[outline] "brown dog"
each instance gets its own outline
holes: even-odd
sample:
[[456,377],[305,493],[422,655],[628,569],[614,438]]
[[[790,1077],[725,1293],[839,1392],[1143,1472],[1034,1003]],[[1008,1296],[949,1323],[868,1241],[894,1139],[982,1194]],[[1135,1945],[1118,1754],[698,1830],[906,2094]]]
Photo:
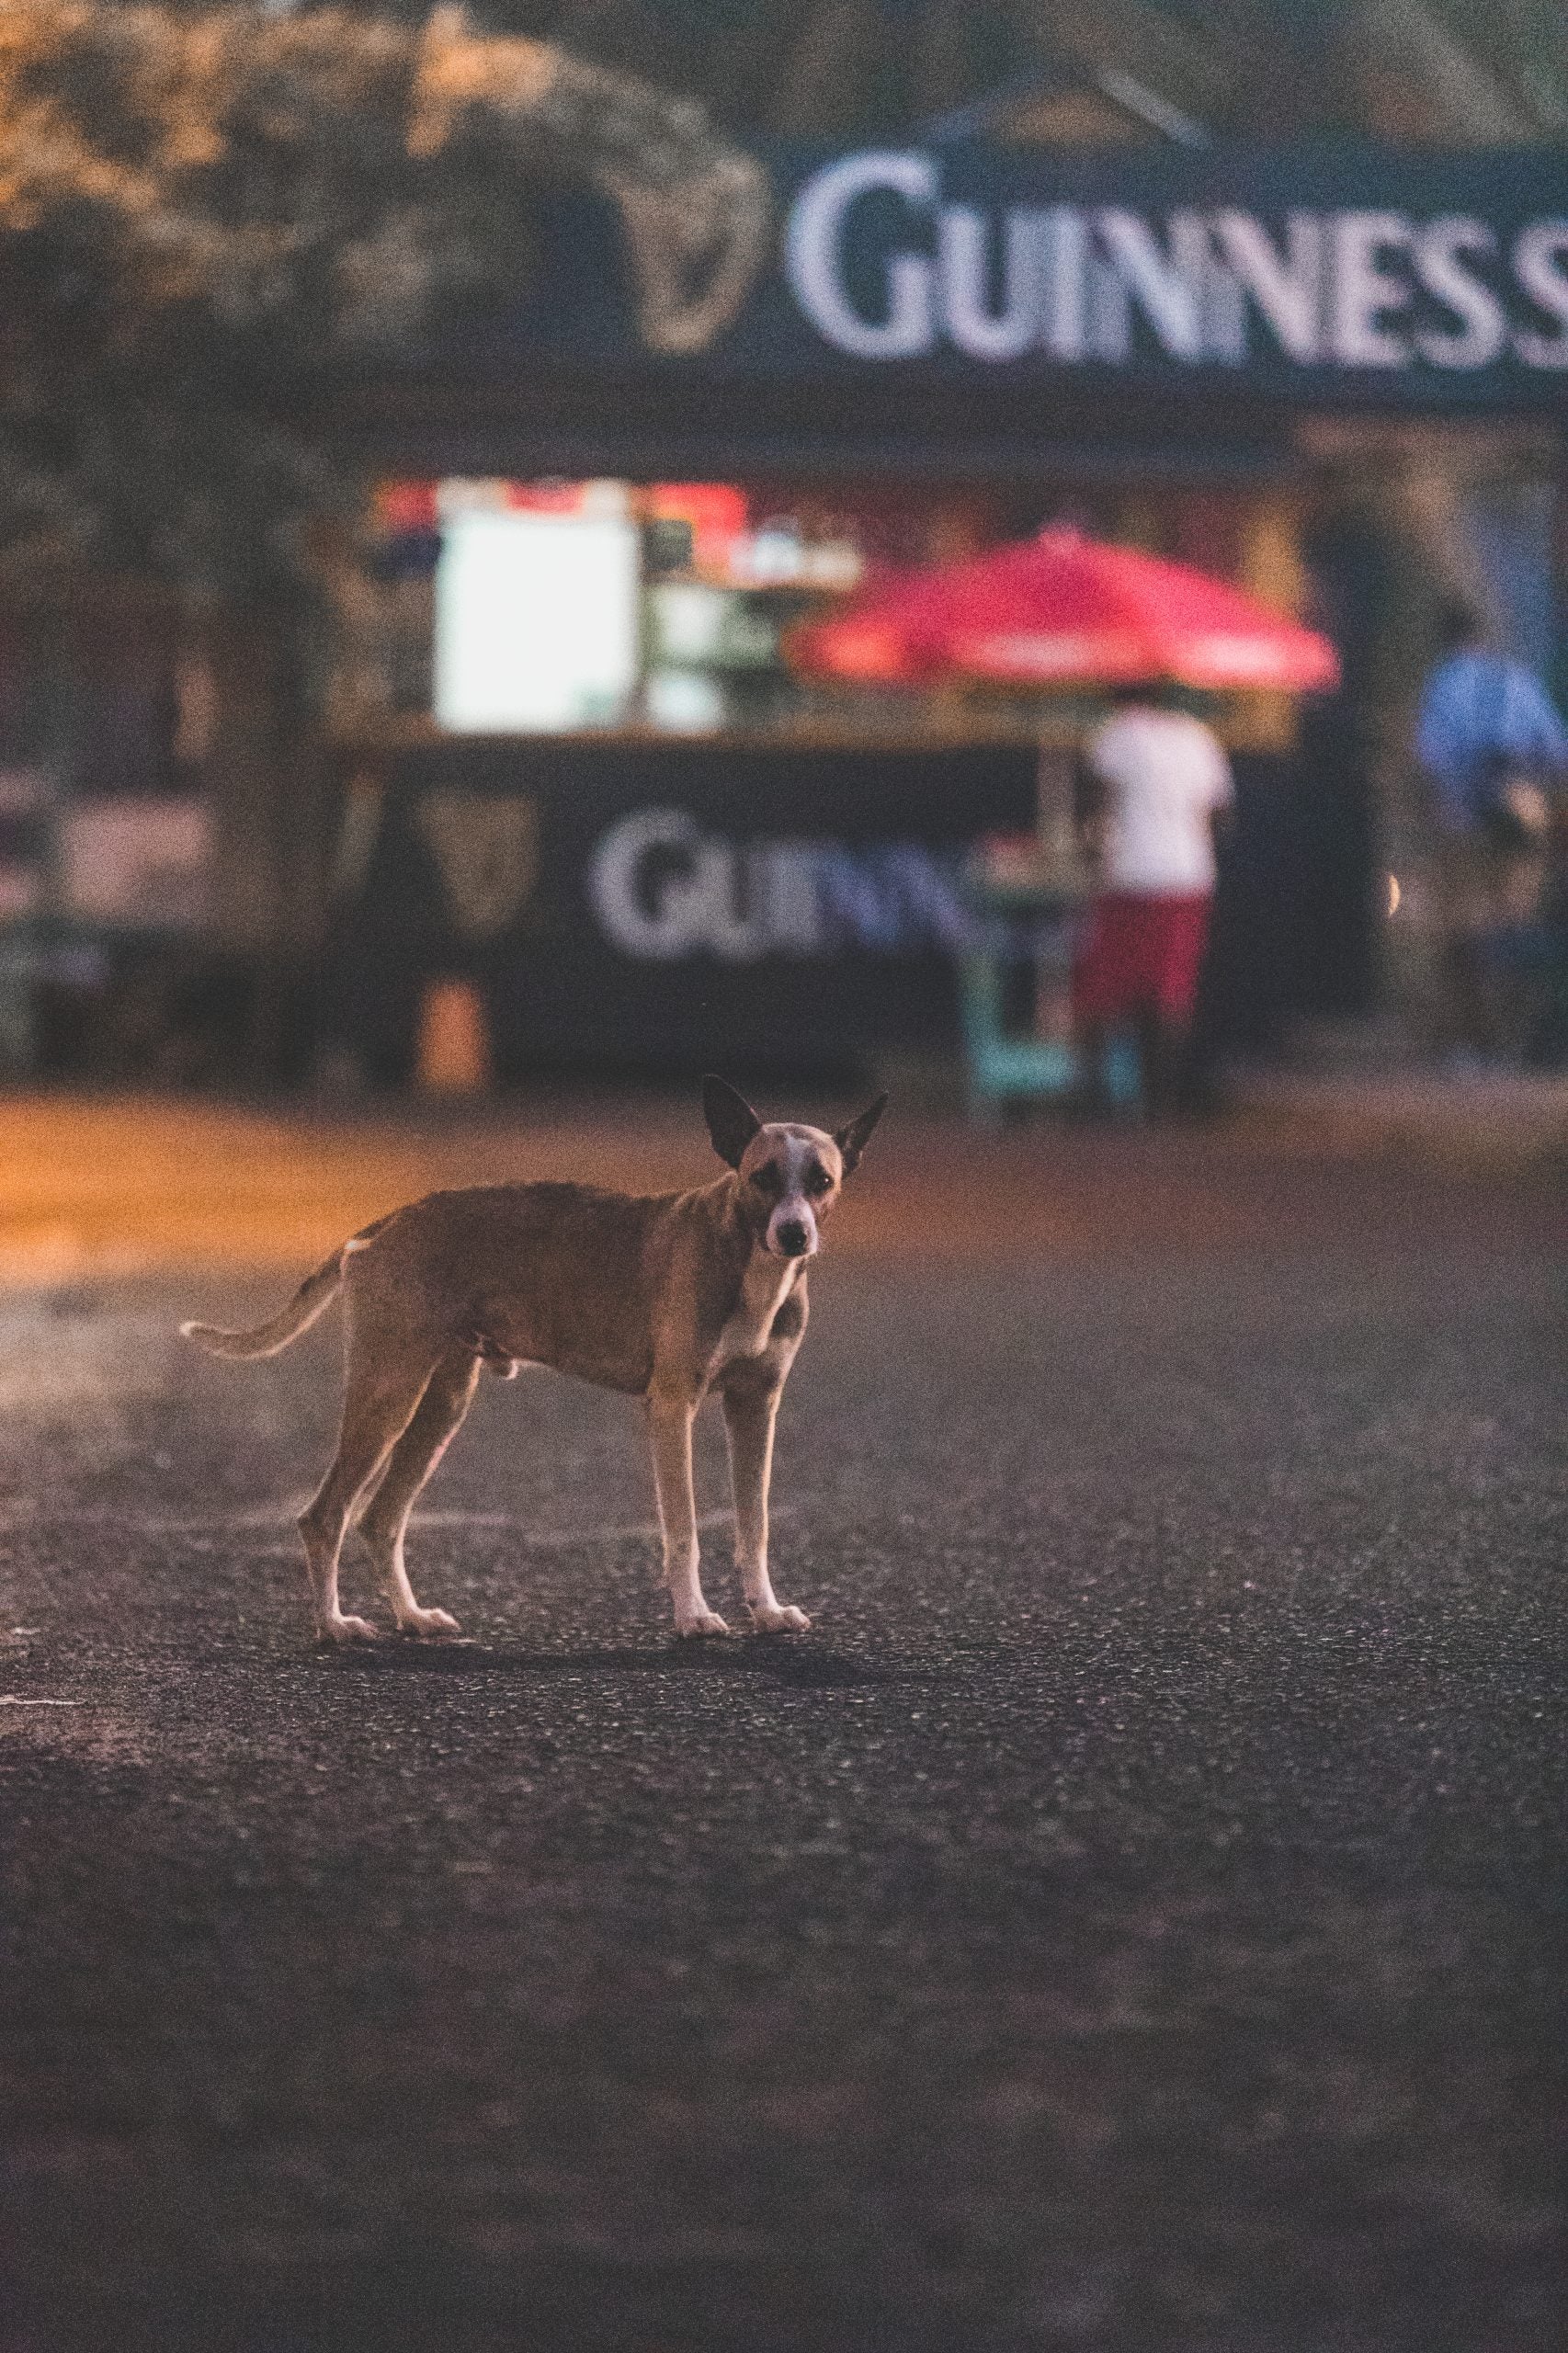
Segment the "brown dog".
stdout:
[[544,1366],[645,1400],[668,1584],[681,1636],[728,1632],[701,1594],[692,1472],[692,1419],[710,1389],[721,1393],[730,1445],[739,1574],[754,1623],[760,1631],[804,1631],[810,1620],[775,1597],[767,1568],[767,1508],[775,1415],[807,1322],[806,1263],[817,1250],[820,1226],[886,1106],[882,1096],[836,1135],[800,1124],[765,1123],[723,1080],[708,1078],[703,1100],[710,1138],[728,1172],[706,1188],[640,1198],[565,1183],[522,1184],[433,1194],[363,1230],[312,1275],[276,1318],[246,1334],[187,1323],[182,1332],[215,1355],[248,1358],[276,1354],[315,1321],[342,1287],[348,1314],[347,1384],[338,1450],[320,1491],[301,1519],[318,1637],[332,1642],[374,1639],[374,1628],[338,1606],[339,1552],[355,1512],[403,1633],[455,1634],[455,1619],[418,1605],[403,1563],[404,1535],[415,1502],[463,1419],[485,1363],[509,1378],[522,1363]]

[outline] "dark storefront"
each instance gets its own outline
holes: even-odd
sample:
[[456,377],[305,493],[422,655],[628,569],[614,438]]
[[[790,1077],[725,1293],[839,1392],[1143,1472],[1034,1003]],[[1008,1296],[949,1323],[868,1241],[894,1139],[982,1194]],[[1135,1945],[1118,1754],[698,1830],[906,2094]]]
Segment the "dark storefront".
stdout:
[[[1067,154],[968,148],[775,155],[775,259],[705,350],[676,360],[639,349],[614,220],[581,201],[551,209],[533,302],[334,393],[331,422],[385,476],[385,529],[353,679],[333,720],[345,813],[324,1021],[334,1040],[389,1078],[409,1069],[426,983],[463,975],[483,988],[497,1070],[864,1069],[892,1049],[944,1049],[955,1040],[953,961],[965,938],[960,870],[975,837],[1032,822],[1039,741],[1066,747],[1091,710],[951,696],[850,705],[799,688],[778,651],[790,620],[876,561],[915,562],[1066,518],[1209,564],[1312,613],[1345,647],[1345,692],[1300,714],[1236,697],[1218,715],[1235,754],[1241,801],[1215,938],[1209,1018],[1219,1038],[1267,1048],[1292,1013],[1361,1010],[1374,991],[1387,878],[1376,774],[1399,711],[1381,647],[1403,634],[1406,665],[1438,583],[1399,563],[1367,518],[1391,468],[1469,487],[1482,478],[1540,522],[1521,565],[1548,635],[1521,648],[1543,663],[1557,655],[1551,551],[1568,356],[1568,162],[1521,153],[1426,159],[1368,152]],[[572,589],[594,621],[629,597],[620,638],[573,701],[543,665],[526,695],[505,669],[529,657],[477,563],[511,563],[528,533],[570,524],[603,571]]]

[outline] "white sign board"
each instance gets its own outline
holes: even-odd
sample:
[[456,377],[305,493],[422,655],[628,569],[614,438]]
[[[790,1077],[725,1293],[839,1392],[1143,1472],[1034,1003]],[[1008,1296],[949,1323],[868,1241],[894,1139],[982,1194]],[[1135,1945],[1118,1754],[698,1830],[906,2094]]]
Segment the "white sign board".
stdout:
[[454,514],[445,522],[436,586],[434,711],[438,726],[452,733],[545,732],[613,723],[622,715],[636,688],[639,665],[639,542],[635,526],[624,517],[482,511]]

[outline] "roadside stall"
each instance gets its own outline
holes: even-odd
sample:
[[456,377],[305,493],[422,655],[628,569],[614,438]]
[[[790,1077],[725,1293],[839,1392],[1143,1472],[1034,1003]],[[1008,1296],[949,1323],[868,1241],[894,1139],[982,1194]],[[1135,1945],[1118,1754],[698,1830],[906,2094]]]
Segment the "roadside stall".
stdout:
[[[1239,820],[1216,916],[1211,1017],[1221,1035],[1267,1048],[1298,1013],[1362,1007],[1423,902],[1411,888],[1389,933],[1389,868],[1404,864],[1398,767],[1429,610],[1446,585],[1484,574],[1503,637],[1544,673],[1558,655],[1562,378],[1568,346],[1568,165],[1560,155],[1152,148],[1075,153],[959,143],[870,151],[770,150],[777,234],[753,284],[713,306],[706,345],[675,356],[645,343],[611,210],[574,199],[547,208],[532,295],[516,316],[468,319],[301,395],[323,431],[378,483],[361,548],[338,547],[340,638],[325,712],[324,779],[273,755],[258,711],[254,757],[235,757],[236,726],[180,767],[175,796],[194,805],[176,914],[235,958],[292,964],[319,1006],[318,1061],[376,1080],[444,1070],[453,1084],[558,1070],[667,1074],[709,1064],[845,1077],[958,1053],[976,914],[967,885],[978,840],[1032,827],[1040,785],[1094,716],[1092,684],[943,672],[845,686],[792,669],[785,646],[885,574],[961,562],[1053,525],[1194,566],[1329,634],[1346,656],[1341,688],[1305,711],[1273,688],[1224,692],[1216,717],[1238,776]],[[271,896],[229,916],[265,833]]]

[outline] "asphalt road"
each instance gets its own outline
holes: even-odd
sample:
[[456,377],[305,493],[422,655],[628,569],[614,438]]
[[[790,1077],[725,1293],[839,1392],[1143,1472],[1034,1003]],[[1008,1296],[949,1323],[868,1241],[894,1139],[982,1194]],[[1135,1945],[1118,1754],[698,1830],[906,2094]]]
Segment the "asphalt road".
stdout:
[[[224,1367],[180,1349],[176,1314],[259,1306],[280,1288],[215,1280],[11,1297],[0,1303],[1,2104],[6,2154],[2,2353],[737,2348],[767,2353],[1130,2347],[1141,2353],[1515,2353],[1555,2344],[1563,2308],[1564,1656],[1568,1408],[1549,1199],[1358,1166],[1229,1165],[1235,1220],[1188,1214],[1206,1183],[1201,1149],[1168,1163],[1129,1142],[1118,1181],[1146,1210],[1132,1244],[1077,1202],[1106,1168],[1054,1149],[1066,1243],[963,1258],[918,1228],[824,1265],[780,1437],[775,1581],[817,1619],[809,1637],[678,1647],[667,1638],[635,1409],[542,1378],[486,1386],[410,1549],[419,1590],[463,1619],[462,1645],[315,1654],[289,1522],[328,1450],[337,1343],[326,1326],[273,1364]],[[709,1432],[702,1501],[719,1512],[722,1458]],[[710,1597],[728,1586],[714,1524]]]

